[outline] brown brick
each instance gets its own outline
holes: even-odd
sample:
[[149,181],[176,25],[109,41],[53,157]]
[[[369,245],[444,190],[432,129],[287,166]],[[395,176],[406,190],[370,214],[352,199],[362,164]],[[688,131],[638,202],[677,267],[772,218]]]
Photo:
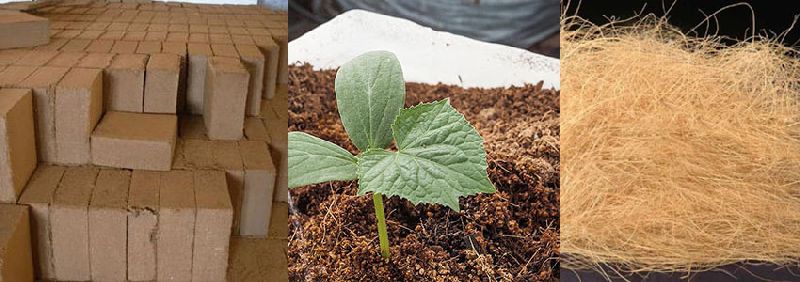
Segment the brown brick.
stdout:
[[31,244],[30,221],[30,212],[28,206],[9,204],[0,204],[0,250],[4,250],[0,254],[0,281],[33,281],[34,277]]
[[203,33],[191,32],[189,38],[189,42],[192,43],[203,43],[207,44],[210,42],[209,39],[209,34],[207,33]]
[[265,73],[265,59],[259,49],[254,45],[237,45],[236,48],[243,64],[244,64],[250,74],[248,93],[246,104],[246,114],[249,116],[260,116],[260,111],[261,101],[263,94],[263,85]]
[[248,90],[249,74],[238,58],[216,57],[211,57],[208,64],[204,104],[204,119],[209,138],[213,140],[237,140],[242,138],[245,110],[245,106]]
[[228,187],[224,171],[198,170],[194,172],[194,188],[197,209],[194,236],[194,243],[192,265],[192,281],[225,281],[228,262],[228,252],[233,214],[231,202],[228,195]]
[[115,56],[110,66],[105,69],[104,91],[105,109],[113,111],[143,112],[143,101],[145,77],[145,69],[148,57],[147,55],[139,54],[120,54]]
[[264,98],[271,100],[275,95],[275,90],[277,82],[280,54],[279,46],[269,37],[253,37],[256,44],[261,51],[265,58],[265,75],[263,84],[264,86]]
[[177,119],[175,115],[148,114],[119,112],[107,112],[93,133],[91,141],[91,145],[93,164],[121,168],[165,171],[170,169],[175,146],[177,127]]
[[103,78],[102,69],[73,68],[56,87],[55,116],[57,162],[63,164],[91,164],[90,137],[102,114]]
[[31,207],[31,219],[32,243],[35,275],[38,279],[51,280],[55,278],[53,269],[51,237],[50,209],[54,198],[55,192],[61,180],[65,170],[64,167],[43,165],[38,167],[32,176],[19,200],[19,204],[25,204]]
[[0,72],[0,87],[20,87],[20,83],[36,71],[37,67],[31,66],[8,66]]
[[97,40],[93,40],[89,46],[85,49],[86,52],[97,53],[109,53],[114,45],[114,40],[98,39]]
[[0,145],[0,153],[2,157],[0,161],[0,203],[15,203],[20,195],[26,183],[35,169],[37,161],[34,133],[33,108],[33,99],[30,89],[2,89],[0,93],[0,140],[4,140]]
[[180,42],[184,43],[188,42],[189,38],[189,33],[187,32],[168,32],[166,41],[169,42]]
[[240,234],[244,236],[266,236],[268,229],[270,220],[276,176],[276,171],[274,164],[270,155],[267,143],[262,141],[240,141],[239,146],[244,166],[244,184],[242,210],[240,228]]
[[151,113],[170,113],[175,114],[177,109],[177,98],[181,66],[181,60],[180,56],[172,54],[152,54],[147,64],[144,95],[144,112]]
[[60,51],[65,52],[81,52],[85,50],[89,45],[92,41],[93,40],[87,39],[70,39],[72,40],[68,41],[65,45],[60,48]]
[[100,37],[105,31],[101,30],[86,30],[82,32],[75,38],[79,39],[83,39],[94,40]]
[[126,32],[127,31],[113,31],[109,30],[99,37],[99,39],[110,40],[122,40]]
[[148,31],[145,37],[145,41],[165,41],[167,37],[167,32],[165,31]]
[[57,51],[35,50],[25,54],[22,58],[12,65],[27,66],[43,66],[53,58],[57,56],[60,53]]
[[105,169],[100,171],[97,177],[96,186],[93,192],[88,214],[89,218],[90,265],[92,281],[126,281],[127,259],[127,202],[130,179],[130,172],[126,170],[117,170]]
[[77,63],[76,67],[85,68],[91,68],[104,69],[110,65],[113,59],[114,54],[108,53],[89,53],[84,57]]
[[55,57],[47,63],[47,66],[62,67],[73,67],[77,65],[84,56],[86,56],[86,53],[80,52],[61,52]]
[[5,49],[23,47],[32,47],[47,44],[50,36],[48,19],[18,12],[8,12],[0,17],[0,49]]
[[133,54],[136,52],[138,45],[138,41],[131,41],[119,40],[114,42],[114,44],[110,52],[112,53],[121,54]]
[[156,54],[161,52],[161,42],[159,41],[143,41],[139,43],[136,53],[141,54]]
[[145,31],[128,31],[123,38],[123,40],[128,41],[141,41],[145,40],[145,39],[147,32]]
[[67,72],[70,68],[45,66],[39,68],[27,78],[18,84],[25,88],[31,88],[34,97],[36,129],[36,135],[38,155],[38,160],[46,162],[53,162],[57,160],[57,152],[55,134],[55,95],[56,85]]
[[224,44],[212,43],[211,46],[214,56],[221,57],[226,57],[239,58],[239,54],[236,48],[233,44]]
[[175,170],[162,173],[160,182],[159,217],[157,237],[157,281],[190,281],[192,276],[192,255],[195,219],[195,202],[193,197],[186,197],[193,194],[193,172]]
[[53,204],[50,211],[51,234],[54,268],[56,280],[79,281],[87,281],[91,279],[90,275],[88,221],[88,208],[98,172],[98,168],[82,167],[71,167],[66,169],[60,185],[56,191]]
[[188,112],[194,114],[202,114],[203,110],[203,103],[205,87],[206,69],[207,71],[208,58],[214,55],[213,54],[210,45],[198,43],[188,43],[188,61],[187,92],[186,99]]
[[239,235],[244,187],[244,168],[237,141],[212,141],[211,148],[214,160],[214,167],[225,171],[228,184],[229,194],[234,212],[234,218],[232,228],[233,235]]
[[128,264],[128,281],[152,281],[156,279],[156,243],[152,235],[157,233],[158,227],[159,193],[160,173],[151,171],[133,170],[131,178],[128,207]]

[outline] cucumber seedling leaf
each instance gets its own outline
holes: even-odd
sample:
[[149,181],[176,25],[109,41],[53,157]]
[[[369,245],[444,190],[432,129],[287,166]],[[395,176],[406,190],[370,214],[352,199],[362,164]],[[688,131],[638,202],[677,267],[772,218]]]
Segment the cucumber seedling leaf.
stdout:
[[392,140],[391,124],[404,104],[405,94],[405,85],[400,64],[395,55],[386,51],[373,51],[361,55],[341,66],[336,75],[335,84],[337,107],[344,127],[354,145],[362,152],[372,148],[386,148],[391,144]]
[[336,180],[354,180],[357,176],[357,161],[355,157],[346,150],[333,143],[302,132],[290,132],[288,135],[288,182],[289,188],[293,188],[302,186],[312,184]]
[[488,178],[486,158],[482,138],[457,110],[450,105],[449,99],[439,101],[401,110],[391,127],[399,150],[395,152],[381,149],[371,149],[361,154],[358,161],[359,195],[369,192],[383,194],[389,197],[398,196],[414,203],[433,203],[445,205],[456,211],[460,210],[458,200],[462,196],[474,195],[480,192],[493,193],[496,189]]

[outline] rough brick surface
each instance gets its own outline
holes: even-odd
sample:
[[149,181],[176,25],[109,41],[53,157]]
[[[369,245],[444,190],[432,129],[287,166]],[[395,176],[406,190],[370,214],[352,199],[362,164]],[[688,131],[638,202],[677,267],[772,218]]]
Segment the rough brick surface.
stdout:
[[14,89],[2,89],[0,93],[0,141],[0,187],[0,202],[15,203],[20,195],[26,183],[36,167],[37,159],[35,148],[33,113],[33,100],[30,90]]
[[261,101],[263,94],[263,87],[265,71],[265,58],[259,49],[254,45],[237,45],[236,47],[242,61],[250,74],[249,86],[246,104],[246,114],[249,116],[259,116],[260,114]]
[[208,64],[204,104],[204,119],[209,138],[213,140],[237,140],[242,138],[245,112],[245,107],[248,90],[249,73],[240,62],[238,58],[218,57],[210,57]]
[[31,88],[34,96],[36,129],[37,150],[39,160],[45,162],[53,162],[57,160],[55,128],[55,99],[56,85],[69,70],[69,68],[44,66],[39,68],[19,84],[23,88]]
[[19,200],[19,204],[25,204],[31,206],[31,225],[35,275],[38,279],[51,280],[55,279],[53,268],[51,241],[51,234],[50,211],[56,190],[61,180],[65,170],[64,167],[43,165],[38,167],[32,176]]
[[159,192],[160,178],[160,172],[135,170],[132,172],[129,192],[128,211],[128,277],[129,281],[152,281],[156,279],[156,239],[155,235],[158,229]]
[[143,114],[120,112],[107,112],[92,135],[91,143],[92,159],[94,164],[99,165],[121,168],[165,171],[170,170],[176,141],[177,125],[177,119],[176,115],[150,114]]
[[194,184],[195,200],[197,205],[192,266],[192,281],[225,281],[228,258],[228,251],[233,212],[230,200],[228,196],[228,189],[224,172],[208,170],[197,170],[194,174]]
[[206,75],[208,60],[213,54],[209,44],[204,44],[188,43],[188,66],[187,89],[186,99],[188,112],[192,114],[202,114]]
[[49,19],[18,12],[4,12],[0,17],[0,49],[16,48],[21,47],[30,47],[48,44],[50,34],[49,27]]
[[127,267],[127,202],[130,179],[130,172],[126,170],[116,170],[106,169],[100,171],[97,177],[96,186],[93,192],[88,214],[89,218],[90,263],[91,276],[94,281],[127,281],[126,271]]
[[80,167],[70,167],[65,172],[61,182],[55,193],[54,202],[50,210],[53,262],[56,280],[77,281],[86,281],[90,279],[88,208],[98,172],[98,168]]
[[27,206],[10,204],[0,204],[0,281],[33,281],[34,275],[32,258],[29,209]]
[[170,113],[175,114],[177,109],[177,97],[179,85],[179,80],[181,68],[181,60],[180,56],[173,54],[166,54],[160,53],[151,55],[147,65],[146,74],[144,96],[144,112],[151,113]]
[[214,167],[225,171],[228,184],[228,192],[233,208],[233,218],[232,231],[234,235],[239,235],[242,209],[242,205],[244,189],[244,168],[239,150],[238,142],[234,141],[212,141],[211,148],[214,159]]
[[120,54],[115,56],[110,66],[105,69],[104,92],[105,109],[112,111],[143,112],[143,104],[145,77],[145,70],[148,56],[141,54]]
[[193,195],[193,172],[176,170],[162,173],[160,181],[159,222],[157,237],[157,281],[189,281],[192,276],[192,255],[195,221],[195,201],[193,197],[186,195]]
[[91,163],[90,136],[102,115],[103,77],[102,69],[77,68],[73,68],[58,85],[56,89],[55,114],[57,163],[66,164],[86,164]]
[[245,236],[267,236],[271,214],[275,181],[276,179],[276,171],[269,150],[267,143],[262,141],[240,141],[239,146],[244,166],[244,185],[241,220],[240,225],[240,235]]

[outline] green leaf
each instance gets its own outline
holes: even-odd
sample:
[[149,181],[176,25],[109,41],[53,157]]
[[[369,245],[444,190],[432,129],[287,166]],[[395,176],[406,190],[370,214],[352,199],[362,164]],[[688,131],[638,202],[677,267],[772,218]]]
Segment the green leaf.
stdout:
[[350,138],[357,148],[363,152],[371,148],[386,148],[391,144],[392,135],[390,126],[404,104],[405,94],[405,85],[400,64],[394,54],[384,51],[372,51],[359,56],[342,66],[337,72],[335,83],[337,106],[343,124]]
[[336,180],[352,180],[356,179],[357,165],[357,159],[346,150],[332,143],[302,132],[289,132],[288,137],[288,182],[289,188],[294,188],[302,186]]
[[358,163],[359,194],[370,192],[383,194],[389,197],[398,196],[414,203],[432,203],[443,204],[454,210],[459,211],[458,197],[476,194],[480,192],[489,193],[495,192],[495,188],[488,178],[486,156],[483,146],[483,139],[464,117],[451,106],[448,99],[432,103],[421,105],[401,111],[392,127],[398,148],[397,152],[375,149],[369,150],[360,155]]

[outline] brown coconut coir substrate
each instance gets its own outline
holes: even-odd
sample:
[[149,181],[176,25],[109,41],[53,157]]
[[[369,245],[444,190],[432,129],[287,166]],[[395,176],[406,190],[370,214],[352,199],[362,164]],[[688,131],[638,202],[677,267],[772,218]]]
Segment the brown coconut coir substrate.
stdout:
[[[392,258],[388,263],[380,258],[372,197],[356,196],[357,186],[355,182],[331,182],[292,190],[288,259],[290,281],[557,281],[559,277],[559,91],[542,89],[541,84],[522,87],[483,89],[407,83],[406,107],[449,97],[452,103],[478,130],[485,140],[490,178],[499,191],[493,194],[486,194],[460,199],[461,212],[455,212],[443,206],[423,204],[416,206],[396,197],[387,200],[385,205]],[[289,130],[306,132],[338,144],[353,153],[357,152],[343,129],[336,107],[334,88],[335,70],[313,71],[311,66],[290,66],[289,103]]]

